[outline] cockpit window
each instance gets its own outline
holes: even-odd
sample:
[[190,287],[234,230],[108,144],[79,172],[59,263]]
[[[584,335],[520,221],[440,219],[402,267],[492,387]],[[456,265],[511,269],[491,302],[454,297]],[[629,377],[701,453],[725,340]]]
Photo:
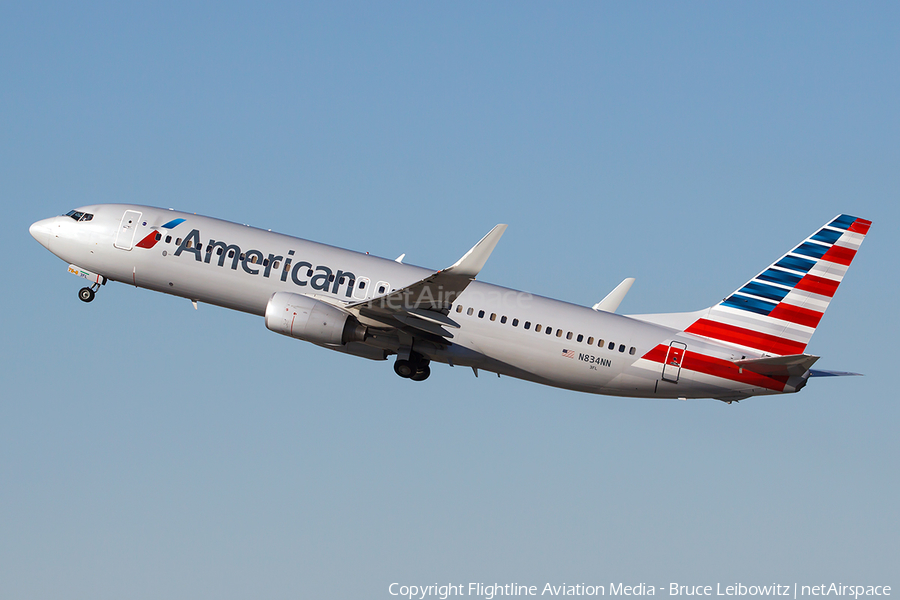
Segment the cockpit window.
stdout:
[[64,215],[70,217],[77,221],[85,222],[86,221],[90,221],[93,217],[93,215],[89,213],[85,213],[73,210],[72,210]]

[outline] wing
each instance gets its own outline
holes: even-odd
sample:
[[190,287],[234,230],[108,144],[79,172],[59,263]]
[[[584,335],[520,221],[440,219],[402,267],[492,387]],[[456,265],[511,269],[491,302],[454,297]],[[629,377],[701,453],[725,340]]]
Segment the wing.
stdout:
[[453,338],[450,330],[459,328],[458,324],[447,316],[451,305],[481,270],[506,229],[508,225],[498,224],[454,264],[406,287],[375,298],[346,305],[342,308],[359,316],[378,321],[388,327],[411,327],[443,338]]

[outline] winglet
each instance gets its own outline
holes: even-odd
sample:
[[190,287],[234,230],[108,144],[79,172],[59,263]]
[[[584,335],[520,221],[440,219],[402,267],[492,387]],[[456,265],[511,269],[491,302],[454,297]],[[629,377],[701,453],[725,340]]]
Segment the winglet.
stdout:
[[630,289],[636,278],[626,278],[602,300],[592,307],[594,311],[601,311],[614,313]]
[[466,276],[474,279],[483,267],[503,234],[507,228],[507,224],[498,224],[461,258],[451,266],[444,270],[444,272],[462,276]]

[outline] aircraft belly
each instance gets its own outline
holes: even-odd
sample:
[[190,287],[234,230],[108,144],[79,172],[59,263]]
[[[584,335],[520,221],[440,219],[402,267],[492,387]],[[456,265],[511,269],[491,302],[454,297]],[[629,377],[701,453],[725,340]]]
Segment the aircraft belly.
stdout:
[[506,375],[559,387],[586,392],[597,393],[615,377],[615,371],[609,367],[601,366],[599,362],[593,364],[580,358],[586,353],[577,351],[564,355],[562,344],[544,344],[533,346],[522,344],[520,340],[481,335],[460,335],[453,340],[454,344],[460,344],[478,352],[482,356],[491,357],[498,366],[506,366]]
[[180,261],[170,259],[163,269],[157,264],[148,263],[136,266],[136,281],[138,286],[199,301],[261,316],[265,314],[265,307],[272,294],[278,290],[276,286],[266,281],[256,281],[241,277],[240,273],[228,269],[204,270],[192,261]]

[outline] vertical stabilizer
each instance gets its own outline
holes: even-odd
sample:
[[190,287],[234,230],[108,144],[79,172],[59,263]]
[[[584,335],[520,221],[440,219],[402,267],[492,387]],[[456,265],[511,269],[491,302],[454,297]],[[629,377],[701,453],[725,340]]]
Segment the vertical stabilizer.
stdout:
[[720,303],[704,312],[703,316],[687,328],[685,332],[737,345],[771,355],[795,355],[803,352],[857,252],[871,225],[870,221],[846,215],[839,215]]

